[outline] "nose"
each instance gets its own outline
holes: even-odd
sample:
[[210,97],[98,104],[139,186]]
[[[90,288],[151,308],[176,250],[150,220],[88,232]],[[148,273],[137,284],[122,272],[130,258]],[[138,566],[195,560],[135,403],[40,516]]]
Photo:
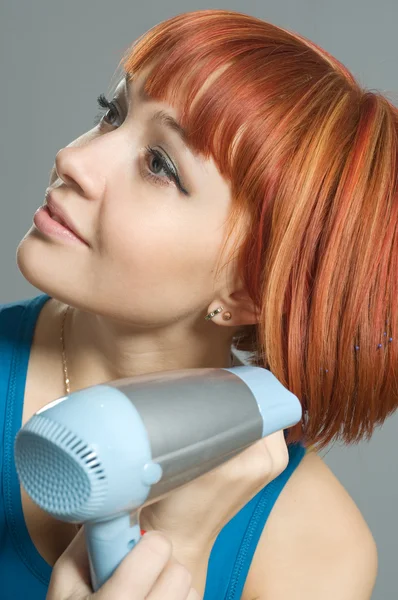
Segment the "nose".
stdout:
[[97,199],[101,197],[105,186],[105,179],[100,173],[97,166],[92,165],[93,159],[88,155],[86,147],[72,146],[67,146],[57,152],[55,159],[55,171],[58,176],[68,187],[72,188],[83,197],[90,199]]

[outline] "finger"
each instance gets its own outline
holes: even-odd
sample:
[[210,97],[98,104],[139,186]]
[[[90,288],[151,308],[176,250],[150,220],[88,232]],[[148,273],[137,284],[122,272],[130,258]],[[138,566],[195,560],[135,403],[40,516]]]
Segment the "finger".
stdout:
[[262,439],[264,446],[271,457],[274,474],[279,474],[286,468],[289,462],[289,453],[284,434],[284,430],[280,430],[269,435]]
[[204,600],[194,588],[191,588],[187,598],[186,600]]
[[166,566],[155,583],[150,593],[147,597],[147,600],[186,600],[191,589],[192,576],[188,569],[171,556]]
[[93,596],[93,600],[132,600],[143,600],[147,597],[156,581],[170,558],[172,553],[172,545],[171,540],[161,533],[157,531],[150,531],[143,536],[138,543],[128,554],[119,565],[113,574],[106,582]]
[[82,527],[64,552],[56,562],[52,571],[50,582],[46,598],[46,600],[63,600],[72,596],[79,598],[84,598],[92,593],[88,558],[83,527]]
[[[284,438],[283,429],[262,438],[250,446],[226,463],[222,468],[225,468],[223,475],[233,483],[237,483],[241,482],[246,486],[245,482],[252,481],[255,486],[259,485],[261,489],[265,484],[273,479],[281,473],[287,466],[289,459],[288,449]],[[257,487],[253,489],[256,491]]]

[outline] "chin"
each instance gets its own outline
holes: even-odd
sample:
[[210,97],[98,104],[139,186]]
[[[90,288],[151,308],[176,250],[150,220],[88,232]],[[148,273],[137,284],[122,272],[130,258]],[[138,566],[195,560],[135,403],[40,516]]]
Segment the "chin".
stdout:
[[39,233],[32,228],[24,237],[19,244],[16,251],[16,262],[19,270],[25,279],[32,285],[44,293],[57,298],[65,292],[70,285],[70,280],[68,283],[68,270],[63,268],[62,261],[62,257],[55,246],[50,246],[48,241],[41,239]]

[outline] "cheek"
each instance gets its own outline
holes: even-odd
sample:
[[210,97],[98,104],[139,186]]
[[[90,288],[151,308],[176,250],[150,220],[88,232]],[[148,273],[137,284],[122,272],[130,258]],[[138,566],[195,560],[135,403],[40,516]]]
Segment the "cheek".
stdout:
[[164,291],[166,286],[197,288],[211,283],[211,275],[219,248],[220,229],[208,224],[208,218],[203,215],[199,216],[190,211],[172,212],[167,206],[163,211],[159,208],[143,211],[131,210],[129,217],[124,210],[124,216],[109,213],[103,220],[104,226],[101,232],[101,266],[131,284],[147,284]]

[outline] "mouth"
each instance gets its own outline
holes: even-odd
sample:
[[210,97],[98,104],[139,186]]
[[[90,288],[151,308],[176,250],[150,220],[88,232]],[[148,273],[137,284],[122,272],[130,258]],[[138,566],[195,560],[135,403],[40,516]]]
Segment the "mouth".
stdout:
[[88,246],[89,244],[85,239],[80,233],[78,228],[74,223],[72,218],[67,214],[64,208],[55,202],[50,193],[46,197],[46,201],[43,208],[46,208],[51,219],[59,224],[71,233]]

